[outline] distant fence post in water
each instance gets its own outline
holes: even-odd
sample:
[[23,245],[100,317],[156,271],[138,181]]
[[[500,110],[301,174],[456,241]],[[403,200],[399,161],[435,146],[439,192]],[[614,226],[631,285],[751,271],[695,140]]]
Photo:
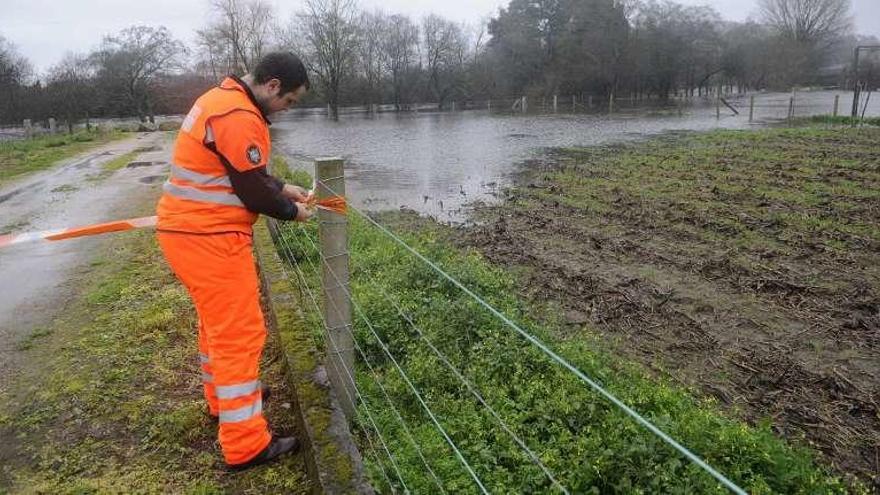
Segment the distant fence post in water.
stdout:
[[833,110],[833,117],[837,117],[839,112],[839,105],[840,95],[835,95],[834,105]]
[[[354,357],[349,276],[349,257],[347,233],[347,216],[321,209],[318,212],[319,233],[322,264],[322,286],[324,321],[326,325],[327,339],[326,345],[329,364],[328,375],[344,411],[350,421],[355,417]],[[338,195],[345,197],[344,162],[341,158],[322,158],[315,161],[316,192],[318,200]]]
[[754,116],[755,100],[755,96],[751,94],[750,99],[749,122],[749,123],[753,122]]

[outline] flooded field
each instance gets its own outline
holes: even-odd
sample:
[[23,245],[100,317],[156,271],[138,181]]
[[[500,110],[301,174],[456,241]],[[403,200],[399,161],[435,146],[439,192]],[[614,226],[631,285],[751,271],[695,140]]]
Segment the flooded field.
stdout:
[[[741,113],[735,116],[727,107],[721,106],[721,117],[717,118],[714,102],[698,99],[687,105],[654,109],[620,103],[614,116],[592,113],[566,113],[533,115],[497,114],[484,111],[434,112],[346,115],[334,122],[321,115],[292,113],[278,118],[273,127],[275,149],[293,158],[294,166],[312,170],[311,159],[322,156],[342,156],[347,159],[348,193],[356,205],[374,210],[407,207],[442,221],[459,221],[465,218],[463,205],[478,200],[491,200],[500,186],[509,184],[513,174],[531,159],[540,158],[548,148],[599,145],[632,140],[673,131],[704,131],[718,128],[744,129],[779,121],[787,117],[790,93],[763,93],[756,95],[755,122],[749,123],[749,96],[732,97],[727,100]],[[795,116],[832,114],[835,96],[840,95],[839,114],[847,114],[851,106],[851,93],[826,91],[796,94]],[[880,99],[873,98],[866,115],[880,115]]]

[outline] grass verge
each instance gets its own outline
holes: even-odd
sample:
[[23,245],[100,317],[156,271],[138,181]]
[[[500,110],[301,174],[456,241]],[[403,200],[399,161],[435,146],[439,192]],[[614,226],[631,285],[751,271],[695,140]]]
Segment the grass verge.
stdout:
[[841,125],[850,126],[854,124],[868,126],[880,126],[880,117],[876,117],[854,118],[850,116],[840,116],[818,115],[805,118],[795,119],[795,123],[807,123],[833,125]]
[[[406,488],[415,493],[437,493],[439,484],[447,493],[478,493],[477,486],[425,412],[393,361],[399,364],[487,489],[494,493],[554,493],[553,484],[426,344],[429,340],[481,393],[483,398],[571,493],[727,493],[719,483],[653,436],[462,293],[356,215],[349,216],[355,339],[359,346],[356,380],[364,400],[360,401],[357,434],[373,483],[383,491]],[[593,333],[566,338],[566,328],[552,302],[530,302],[518,297],[520,281],[515,273],[493,265],[477,252],[452,248],[443,227],[393,214],[382,220],[405,228],[404,240],[602,385],[750,493],[847,493],[848,485],[815,462],[809,449],[790,445],[775,435],[767,422],[753,426],[725,416],[713,399],[698,399],[690,391],[663,378],[654,378],[642,367],[606,351]],[[295,264],[295,270],[312,293],[320,294],[320,262],[313,226],[287,225],[279,246]],[[300,305],[310,309],[316,341],[323,342],[316,304],[303,292]],[[310,177],[298,176],[301,185],[310,184]]]
[[[0,399],[0,492],[17,493],[304,493],[310,491],[300,456],[291,456],[275,464],[236,474],[225,473],[216,439],[216,426],[204,410],[197,359],[194,312],[186,293],[167,268],[155,242],[153,231],[124,234],[110,240],[82,278],[72,283],[82,289],[52,324],[36,331],[18,346],[30,363]],[[291,431],[293,424],[285,397],[287,393],[274,348],[264,353],[264,382],[273,387],[273,397],[267,404],[267,417],[277,432]]]
[[49,168],[57,162],[97,146],[130,136],[118,131],[97,131],[87,132],[83,131],[72,134],[58,135],[49,135],[25,140],[0,142],[0,185],[26,174]]

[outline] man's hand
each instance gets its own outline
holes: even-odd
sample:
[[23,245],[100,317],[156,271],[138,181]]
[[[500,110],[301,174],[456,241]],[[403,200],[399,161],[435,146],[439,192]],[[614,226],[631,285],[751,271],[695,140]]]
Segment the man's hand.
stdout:
[[305,222],[314,215],[316,210],[313,205],[307,204],[309,203],[295,202],[297,209],[297,213],[295,221],[300,222]]
[[308,203],[311,201],[313,194],[307,192],[304,188],[297,186],[289,184],[285,184],[281,192],[283,196],[297,203]]

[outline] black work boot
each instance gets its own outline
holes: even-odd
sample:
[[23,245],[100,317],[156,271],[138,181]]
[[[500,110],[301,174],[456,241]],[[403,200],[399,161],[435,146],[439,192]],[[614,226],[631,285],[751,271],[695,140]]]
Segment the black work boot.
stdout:
[[252,459],[242,464],[237,464],[233,465],[227,464],[227,469],[231,471],[241,471],[256,466],[268,463],[276,459],[286,453],[298,451],[300,445],[298,440],[294,437],[273,437],[269,445]]

